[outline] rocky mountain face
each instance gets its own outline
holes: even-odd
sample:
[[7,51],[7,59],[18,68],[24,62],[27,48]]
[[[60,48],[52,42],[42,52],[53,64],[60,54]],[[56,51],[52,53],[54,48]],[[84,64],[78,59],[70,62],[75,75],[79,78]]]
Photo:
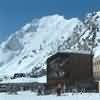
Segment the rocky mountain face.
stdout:
[[[23,27],[19,30],[14,33],[5,41],[0,45],[0,75],[11,75],[15,73],[39,73],[46,73],[44,70],[46,70],[46,61],[49,56],[59,51],[70,49],[83,50],[91,50],[91,44],[93,44],[96,51],[99,46],[100,38],[100,30],[99,32],[100,26],[100,12],[96,12],[98,13],[88,14],[86,17],[84,21],[80,21],[78,18],[75,18],[67,19],[62,16],[58,15],[46,16],[39,19],[35,19],[31,21],[33,22],[28,23]],[[95,29],[93,29],[94,27],[94,23],[95,25]],[[97,33],[96,34],[96,35],[93,34]],[[91,40],[94,39],[94,41]]]

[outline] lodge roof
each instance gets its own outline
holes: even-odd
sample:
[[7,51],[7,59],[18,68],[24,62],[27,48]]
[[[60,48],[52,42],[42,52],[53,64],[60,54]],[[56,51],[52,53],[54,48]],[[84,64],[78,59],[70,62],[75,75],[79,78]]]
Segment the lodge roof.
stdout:
[[60,51],[58,52],[53,55],[50,56],[47,60],[47,62],[55,58],[60,56],[65,57],[69,57],[71,54],[76,55],[85,55],[92,56],[91,52],[83,50],[72,50],[66,49],[68,50]]
[[69,53],[82,54],[89,54],[90,56],[91,52],[92,51],[82,50],[78,50],[72,49],[74,50],[67,49],[65,50],[61,50],[60,52],[60,50],[57,52],[62,53]]

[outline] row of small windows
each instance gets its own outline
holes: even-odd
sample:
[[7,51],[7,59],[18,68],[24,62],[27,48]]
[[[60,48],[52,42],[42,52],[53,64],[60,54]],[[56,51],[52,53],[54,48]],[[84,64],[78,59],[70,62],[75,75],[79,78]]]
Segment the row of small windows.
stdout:
[[94,70],[93,73],[94,71],[94,76],[97,80],[98,79],[100,78],[100,59],[99,59],[93,63],[93,67],[94,65],[93,70]]

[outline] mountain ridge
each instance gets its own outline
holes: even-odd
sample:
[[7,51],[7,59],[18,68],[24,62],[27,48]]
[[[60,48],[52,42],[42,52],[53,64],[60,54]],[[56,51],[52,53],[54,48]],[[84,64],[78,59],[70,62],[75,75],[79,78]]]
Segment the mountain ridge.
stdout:
[[[82,27],[84,31],[84,25],[82,21],[81,21],[77,18],[73,18],[68,20],[66,19],[62,16],[56,14],[56,15],[42,17],[42,18],[34,20],[31,21],[33,22],[28,23],[9,37],[8,40],[7,40],[0,45],[0,53],[1,57],[0,62],[0,75],[5,75],[23,72],[24,73],[26,73],[31,72],[34,67],[40,67],[40,69],[46,69],[46,59],[51,55],[57,52],[58,50],[58,46],[63,45],[64,42],[72,35],[74,30],[77,25],[82,26]],[[64,47],[60,47],[63,48],[64,50]]]

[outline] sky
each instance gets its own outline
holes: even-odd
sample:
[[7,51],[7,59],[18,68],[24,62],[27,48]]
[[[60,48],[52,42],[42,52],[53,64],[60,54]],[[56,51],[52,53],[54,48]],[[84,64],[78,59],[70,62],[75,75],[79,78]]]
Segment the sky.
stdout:
[[66,18],[79,17],[80,19],[84,17],[87,13],[92,11],[96,11],[100,10],[100,0],[0,0],[0,42],[5,40],[7,39],[9,35],[15,32],[21,28],[24,25],[29,22],[34,18],[38,18],[49,15],[57,14],[65,16]]

